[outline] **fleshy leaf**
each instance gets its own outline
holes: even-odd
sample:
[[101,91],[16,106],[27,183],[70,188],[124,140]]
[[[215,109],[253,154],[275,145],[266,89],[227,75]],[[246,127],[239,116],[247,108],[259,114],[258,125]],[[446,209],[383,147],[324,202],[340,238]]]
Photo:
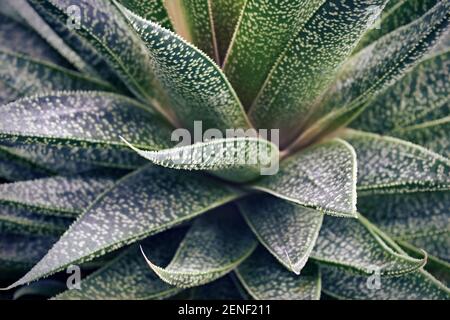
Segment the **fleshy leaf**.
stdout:
[[412,258],[404,254],[396,253],[383,241],[379,238],[371,228],[370,224],[366,219],[359,215],[358,219],[337,219],[333,217],[327,217],[325,218],[314,248],[311,254],[311,258],[327,264],[337,265],[360,273],[371,274],[376,271],[383,275],[387,275],[391,276],[411,272],[425,265],[426,259],[418,259]]
[[321,5],[325,1],[321,0],[306,1],[302,0],[284,0],[280,1],[266,0],[247,0],[243,8],[234,34],[224,62],[224,71],[238,94],[245,107],[249,108],[263,85],[277,59],[286,49],[288,43]]
[[230,44],[239,20],[244,5],[247,0],[212,0],[211,3],[211,8],[213,16],[214,28],[214,33],[215,33],[220,62],[223,62],[224,60]]
[[166,9],[164,5],[164,0],[119,0],[119,2],[131,11],[147,20],[153,21],[157,23],[163,27],[170,30],[172,29],[172,24],[169,17]]
[[96,257],[172,227],[235,198],[235,194],[227,188],[208,178],[190,173],[181,174],[177,171],[170,171],[151,166],[142,168],[123,178],[113,187],[96,200],[77,220],[40,262],[26,275],[8,288],[12,288],[52,274],[70,265],[92,260]]
[[113,186],[115,182],[121,175],[110,171],[97,171],[95,172],[89,172],[71,176],[58,176],[14,183],[0,184],[0,205],[5,206],[20,207],[32,210],[37,210],[49,215],[63,216],[71,218],[75,218],[99,195]]
[[299,276],[287,270],[261,246],[256,249],[254,253],[236,269],[236,273],[243,286],[254,299],[260,300],[319,300],[321,289],[321,276],[317,265],[311,264],[304,268],[302,274]]
[[[73,147],[122,150],[126,152],[128,148],[119,137],[121,135],[132,143],[143,148],[153,150],[168,147],[168,142],[171,135],[171,127],[157,115],[144,106],[132,99],[112,93],[100,92],[56,92],[52,94],[22,99],[11,103],[0,108],[0,141],[7,143],[44,144],[54,146],[69,146]],[[90,153],[91,156],[95,158],[95,153]]]
[[164,0],[174,28],[176,33],[188,42],[193,44],[208,55],[218,63],[219,59],[216,42],[214,28],[211,4],[212,0]]
[[339,139],[334,140],[311,147],[288,158],[281,163],[279,172],[275,175],[263,178],[254,184],[253,188],[269,193],[281,198],[334,215],[355,217],[356,209],[356,156],[352,147],[347,143]]
[[[312,111],[316,100],[329,85],[334,78],[340,66],[350,54],[365,31],[370,27],[388,0],[332,0],[323,2],[320,7],[293,38],[282,55],[277,60],[249,112],[249,116],[258,128],[281,128],[281,145],[285,145],[296,138],[308,116]],[[308,4],[317,3],[310,0]]]
[[258,178],[265,170],[269,171],[272,164],[279,162],[279,152],[277,146],[266,140],[257,138],[243,138],[214,139],[207,142],[199,142],[192,145],[182,146],[156,151],[145,151],[137,148],[125,141],[128,145],[140,155],[155,164],[165,167],[184,170],[208,170],[223,178],[237,182],[244,182]]
[[358,131],[348,130],[341,137],[347,141],[355,148],[358,160],[358,191],[369,193],[386,193],[413,192],[437,190],[448,190],[450,187],[450,161],[443,157],[414,144],[395,138],[362,132]]
[[239,204],[242,213],[247,223],[263,245],[287,268],[297,274],[300,274],[300,272],[305,265],[313,248],[321,227],[323,219],[323,213],[319,211],[291,203],[285,200],[270,196],[254,196],[256,197],[243,199]]
[[356,118],[364,109],[370,99],[391,85],[405,73],[414,67],[444,33],[448,25],[450,5],[449,1],[438,1],[440,2],[419,19],[383,37],[346,61],[342,67],[339,75],[328,91],[324,95],[308,122],[308,127],[297,140],[297,144],[306,144],[335,129],[346,125]]
[[177,287],[186,288],[202,285],[217,279],[230,272],[250,255],[257,246],[257,242],[249,229],[248,229],[238,211],[233,207],[223,207],[197,219],[192,226],[181,243],[174,257],[167,267],[161,268],[146,258],[147,262],[152,270],[164,281]]
[[415,237],[404,240],[420,249],[424,250],[428,253],[437,257],[449,263],[450,263],[450,224],[449,219],[447,219],[446,226],[446,230],[441,233],[431,234],[419,237]]
[[236,128],[249,128],[249,123],[242,106],[233,89],[220,69],[210,58],[175,34],[150,21],[144,20],[122,7],[122,11],[145,43],[150,55],[158,79],[170,97],[171,106],[179,120],[188,128],[193,128],[195,121],[202,121],[203,129],[215,128],[221,130]]
[[370,277],[352,274],[338,268],[321,266],[323,291],[332,296],[341,299],[380,300],[446,300],[450,299],[450,291],[443,285],[425,271],[421,270],[398,277],[386,277],[380,278],[379,289],[374,276]]
[[[147,266],[138,245],[134,245],[112,261],[94,273],[90,275],[80,283],[81,290],[68,290],[58,295],[53,299],[58,300],[121,300],[125,299],[136,300],[146,300],[151,299],[164,298],[178,293],[180,289],[170,286],[159,279]],[[179,242],[182,238],[182,234],[176,230],[172,230],[167,232],[145,240],[142,244],[144,252],[150,252],[157,263],[168,263],[176,249]]]
[[448,79],[450,76],[450,52],[446,52],[429,58],[419,64],[401,79],[381,94],[374,98],[351,126],[355,128],[371,132],[392,134],[397,130],[410,126],[447,116],[450,112],[449,98],[450,94],[450,85]]

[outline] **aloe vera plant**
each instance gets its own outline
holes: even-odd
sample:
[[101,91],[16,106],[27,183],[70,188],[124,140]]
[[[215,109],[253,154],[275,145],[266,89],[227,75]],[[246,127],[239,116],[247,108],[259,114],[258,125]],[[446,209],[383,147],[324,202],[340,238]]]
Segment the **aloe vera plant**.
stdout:
[[[0,274],[5,296],[39,295],[55,299],[321,299],[450,299],[450,112],[450,40],[448,28],[450,1],[440,0],[0,0],[0,250]],[[82,276],[74,290],[66,278],[79,269]],[[194,137],[187,146],[177,143],[192,132]]]

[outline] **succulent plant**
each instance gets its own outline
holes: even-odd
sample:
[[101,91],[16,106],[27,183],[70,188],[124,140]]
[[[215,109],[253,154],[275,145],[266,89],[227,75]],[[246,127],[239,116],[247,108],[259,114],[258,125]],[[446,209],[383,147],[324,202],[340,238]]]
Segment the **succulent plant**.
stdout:
[[[450,41],[448,29],[450,1],[444,0],[26,0],[0,0],[0,204],[0,270],[5,296],[41,295],[58,299],[321,299],[449,299],[450,265],[450,126],[449,105]],[[180,144],[189,135],[195,136],[189,143]]]

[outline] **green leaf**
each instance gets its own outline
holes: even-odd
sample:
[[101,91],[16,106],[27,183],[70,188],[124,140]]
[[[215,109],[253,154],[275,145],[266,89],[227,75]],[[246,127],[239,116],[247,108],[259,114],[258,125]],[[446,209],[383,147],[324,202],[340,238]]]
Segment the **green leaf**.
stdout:
[[165,0],[165,4],[173,25],[175,32],[188,42],[195,45],[218,63],[219,59],[215,36],[211,4],[212,0]]
[[412,258],[406,255],[395,252],[372,230],[372,225],[363,217],[359,215],[357,219],[337,219],[333,217],[327,217],[325,218],[314,248],[311,254],[311,258],[327,264],[335,265],[343,267],[359,273],[371,274],[376,271],[383,275],[391,276],[411,272],[423,266],[426,262],[426,258],[418,259]]
[[36,59],[47,61],[60,65],[65,65],[65,60],[37,34],[31,29],[29,27],[0,14],[0,46],[1,50],[8,50],[12,52],[20,53],[34,57]]
[[69,218],[52,216],[38,212],[34,212],[28,209],[22,208],[15,208],[8,206],[0,205],[0,231],[3,232],[18,234],[26,234],[47,235],[58,236],[68,229],[73,220]]
[[[168,124],[146,107],[131,99],[116,94],[103,92],[56,92],[51,94],[18,100],[0,108],[0,141],[11,143],[38,144],[56,146],[77,147],[89,150],[104,149],[131,152],[118,136],[122,136],[135,145],[145,149],[153,150],[168,147],[168,142],[172,130]],[[92,161],[98,160],[99,155],[95,152],[86,152],[85,156],[90,156]]]
[[234,199],[236,195],[229,189],[208,178],[190,173],[181,174],[176,171],[172,171],[149,166],[142,168],[123,178],[113,187],[97,199],[77,220],[48,253],[29,273],[8,288],[12,288],[51,274],[63,269],[69,265],[91,260],[96,257],[175,226],[200,214]]
[[146,258],[148,264],[153,271],[164,281],[179,288],[187,288],[202,285],[217,279],[230,272],[250,255],[257,246],[257,242],[248,228],[237,210],[233,207],[224,207],[199,218],[195,221],[183,240],[180,245],[174,257],[166,268],[161,268]]
[[30,268],[45,255],[57,238],[49,236],[43,236],[23,235],[0,233],[0,269],[1,273],[16,272],[21,272]]
[[3,81],[5,85],[14,90],[14,96],[5,98],[3,103],[10,102],[19,98],[36,94],[48,93],[52,91],[65,90],[93,90],[112,91],[112,87],[107,83],[58,66],[47,62],[36,60],[34,58],[18,54],[8,52],[0,49],[0,81]]
[[243,109],[233,89],[220,69],[210,58],[175,34],[161,27],[154,23],[141,18],[122,7],[122,11],[143,40],[150,53],[152,63],[157,71],[157,77],[170,97],[171,106],[177,117],[187,128],[192,129],[195,121],[201,121],[204,128],[215,128],[221,130],[236,128],[249,128],[250,125]]
[[260,190],[307,207],[311,207],[333,215],[351,217],[355,217],[356,209],[356,156],[352,147],[347,143],[339,139],[334,140],[311,147],[288,158],[282,162],[278,173],[261,179],[253,184],[254,189]]
[[[280,128],[282,145],[289,143],[296,138],[308,116],[311,112],[315,101],[334,79],[339,67],[351,53],[361,36],[371,25],[374,18],[381,12],[387,0],[366,1],[344,0],[325,1],[309,20],[304,25],[291,41],[284,52],[277,60],[249,112],[249,116],[258,128]],[[307,2],[313,4],[316,9],[317,2]]]
[[363,48],[387,34],[402,26],[406,25],[414,20],[419,18],[435,5],[439,0],[404,0],[394,1],[392,0],[388,3],[393,3],[388,10],[383,11],[380,20],[376,22],[376,27],[370,29],[359,42],[357,47],[353,52],[358,52]]
[[164,5],[164,0],[119,0],[119,2],[131,11],[147,20],[155,22],[167,29],[172,30],[172,24],[166,9]]
[[321,266],[323,291],[332,296],[341,299],[380,300],[446,300],[450,299],[450,292],[447,288],[425,271],[421,270],[398,277],[384,277],[380,279],[380,287],[376,288],[376,284],[372,278],[365,276],[351,274],[341,269]]
[[340,74],[318,104],[308,122],[308,127],[296,141],[300,144],[305,144],[324,134],[349,123],[363,111],[368,101],[377,94],[389,87],[396,80],[416,64],[436,42],[445,31],[448,25],[448,13],[450,6],[449,1],[441,1],[419,19],[383,37],[348,60],[341,68]]
[[255,197],[243,199],[239,204],[242,213],[246,221],[259,240],[278,260],[282,264],[287,268],[298,275],[306,263],[317,239],[323,220],[323,213],[319,211],[291,203],[287,201],[270,196],[255,196]]
[[448,138],[448,132],[450,132],[450,116],[447,117],[415,125],[397,130],[392,132],[392,135],[412,142],[434,151],[448,158],[450,157],[450,141]]
[[41,280],[43,281],[36,282],[24,287],[20,288],[14,292],[13,300],[16,300],[39,297],[40,298],[49,298],[63,291],[67,288],[67,285],[63,282],[52,280]]
[[424,250],[428,253],[437,257],[445,261],[450,263],[450,245],[449,247],[450,239],[450,223],[447,217],[446,224],[446,230],[441,233],[431,234],[420,237],[406,238],[404,240],[418,248]]
[[245,107],[249,108],[269,75],[271,69],[280,55],[286,50],[289,39],[293,38],[324,1],[320,0],[309,1],[301,0],[284,0],[280,1],[266,0],[247,0],[243,8],[234,34],[224,62],[224,71],[238,94]]
[[358,191],[369,193],[387,193],[410,192],[446,190],[450,189],[450,161],[443,157],[427,150],[417,145],[395,138],[351,130],[346,130],[341,137],[347,141],[355,148],[358,160]]
[[224,60],[239,20],[246,0],[214,0],[210,2],[213,18],[214,26],[214,30],[220,61],[223,62]]
[[120,176],[120,174],[107,171],[97,171],[95,172],[89,172],[71,176],[58,176],[14,183],[0,184],[0,205],[28,209],[32,211],[39,211],[44,214],[62,217],[75,218],[99,195],[113,186],[115,182]]
[[205,142],[199,142],[192,145],[182,146],[156,151],[145,151],[137,148],[125,141],[129,146],[141,156],[155,164],[165,167],[184,170],[208,170],[217,175],[226,179],[238,182],[244,182],[256,179],[267,170],[268,171],[273,163],[278,163],[279,159],[279,152],[277,146],[266,140],[258,138],[244,137],[236,138],[215,139]]
[[450,206],[450,193],[446,191],[442,192],[409,193],[397,194],[390,194],[363,196],[358,198],[358,209],[368,219],[378,227],[395,239],[415,237],[421,236],[430,237],[434,234],[448,230],[450,221],[450,214],[448,210]]
[[299,276],[287,270],[274,258],[264,249],[261,246],[256,249],[254,253],[235,270],[238,277],[244,287],[253,298],[259,300],[319,300],[321,289],[321,277],[318,267],[314,264],[310,264],[303,270],[302,275]]
[[[131,91],[143,101],[152,102],[152,106],[164,114],[166,113],[155,100],[155,97],[160,97],[161,93],[157,83],[154,78],[151,57],[139,37],[134,33],[121,13],[112,2],[99,0],[81,0],[77,2],[82,18],[79,28],[74,28],[70,31],[78,36],[82,42],[87,42],[94,53],[102,57],[127,87]],[[56,24],[65,24],[70,19],[67,8],[72,2],[68,0],[51,0],[43,2],[38,0],[28,0],[34,9],[48,22],[56,21]]]
[[[56,296],[54,300],[122,300],[126,299],[133,300],[143,300],[164,298],[178,293],[180,289],[170,286],[162,281],[150,270],[146,264],[138,245],[134,245],[128,249],[106,265],[89,276],[80,282],[81,290],[68,290]],[[143,251],[150,252],[157,263],[168,263],[176,249],[178,244],[182,237],[178,230],[172,230],[165,233],[150,238],[143,241],[142,245]]]
[[38,165],[31,161],[25,158],[20,156],[4,147],[0,146],[0,177],[4,178],[11,181],[26,180],[39,178],[50,175],[54,172],[45,167]]
[[449,101],[450,93],[450,85],[448,79],[450,75],[450,51],[445,52],[428,58],[419,64],[393,85],[372,100],[367,106],[362,114],[352,123],[352,127],[362,130],[379,133],[395,134],[394,132],[403,128],[447,116],[450,111]]

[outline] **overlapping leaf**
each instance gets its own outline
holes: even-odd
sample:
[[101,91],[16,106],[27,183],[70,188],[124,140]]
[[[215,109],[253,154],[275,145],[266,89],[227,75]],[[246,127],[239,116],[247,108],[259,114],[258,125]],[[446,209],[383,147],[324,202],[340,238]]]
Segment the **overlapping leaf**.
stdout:
[[313,264],[308,265],[299,276],[291,272],[286,269],[262,247],[258,247],[253,254],[236,269],[236,273],[243,286],[253,299],[272,300],[317,300],[320,298],[321,284],[321,276],[317,265]]
[[153,21],[157,23],[163,27],[167,29],[172,29],[172,24],[169,17],[166,9],[164,5],[164,0],[119,0],[119,2],[133,12],[147,20]]
[[[164,298],[178,293],[180,289],[170,286],[159,279],[147,266],[138,245],[133,246],[106,265],[94,273],[90,275],[80,283],[81,290],[68,290],[58,295],[53,299],[60,300],[120,300],[125,299],[138,300]],[[172,230],[144,241],[142,245],[144,252],[151,253],[152,257],[156,263],[164,264],[169,262],[182,236],[178,230]]]
[[275,175],[261,179],[254,184],[253,188],[270,193],[274,195],[305,206],[315,208],[334,215],[355,217],[356,208],[356,156],[352,147],[347,143],[339,139],[335,139],[309,148],[288,158],[281,163],[279,172]]
[[96,257],[174,226],[235,198],[234,193],[228,189],[205,177],[188,173],[181,174],[177,171],[172,171],[151,167],[145,167],[123,178],[111,189],[96,200],[77,220],[40,262],[34,266],[32,270],[14,284],[10,288],[41,278],[58,271],[69,265],[91,260]]
[[358,190],[374,193],[381,193],[404,192],[438,190],[448,190],[450,187],[450,161],[443,157],[427,150],[419,146],[399,139],[356,131],[349,130],[343,134],[343,138],[347,141],[355,148],[358,160]]
[[122,7],[123,12],[145,43],[150,55],[153,66],[157,77],[170,97],[171,106],[179,120],[188,128],[193,128],[195,121],[201,121],[204,129],[213,128],[224,130],[234,128],[248,128],[249,124],[241,104],[229,82],[216,64],[203,53],[173,33],[152,22],[143,19]]
[[187,288],[208,283],[219,278],[232,270],[248,257],[256,247],[257,242],[250,230],[246,227],[245,223],[237,210],[232,207],[218,209],[204,216],[195,221],[180,245],[174,257],[167,267],[163,268],[155,264],[146,258],[149,265],[158,276],[164,281],[172,285],[183,288]]
[[252,230],[264,246],[286,267],[290,270],[298,274],[305,265],[313,248],[319,233],[322,224],[323,216],[322,212],[295,204],[270,196],[256,196],[256,197],[245,199],[239,204],[244,217]]

